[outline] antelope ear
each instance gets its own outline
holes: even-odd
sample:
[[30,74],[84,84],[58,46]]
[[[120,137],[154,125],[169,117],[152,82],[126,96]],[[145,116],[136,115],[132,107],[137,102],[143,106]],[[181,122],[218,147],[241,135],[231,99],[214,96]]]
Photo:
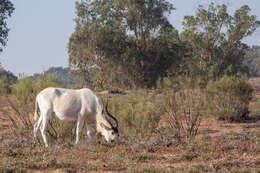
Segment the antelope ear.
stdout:
[[105,128],[106,130],[110,130],[113,129],[108,127],[102,123],[101,124],[100,123],[101,127]]

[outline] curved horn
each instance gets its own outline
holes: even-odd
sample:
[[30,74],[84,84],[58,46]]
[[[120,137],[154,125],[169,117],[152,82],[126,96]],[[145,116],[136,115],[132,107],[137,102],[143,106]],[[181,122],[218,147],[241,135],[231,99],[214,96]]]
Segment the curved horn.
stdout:
[[104,102],[102,97],[101,96],[101,101],[103,106],[102,109],[102,116],[104,112]]
[[116,127],[115,127],[117,130],[118,126],[118,121],[113,115],[108,112],[108,97],[107,99],[106,108],[106,112],[108,116],[112,118],[116,123]]

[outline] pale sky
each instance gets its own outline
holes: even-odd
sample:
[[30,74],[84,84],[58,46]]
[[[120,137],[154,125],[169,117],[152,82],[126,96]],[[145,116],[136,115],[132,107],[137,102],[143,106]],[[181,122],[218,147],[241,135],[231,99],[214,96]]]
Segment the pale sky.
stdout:
[[[57,66],[68,67],[68,55],[67,50],[68,40],[71,34],[74,30],[75,25],[73,20],[75,17],[75,4],[76,0],[11,0],[15,7],[15,10],[12,16],[8,21],[8,25],[10,29],[7,46],[0,55],[0,62],[4,68],[12,72],[16,75],[20,73],[25,73],[26,75],[30,75],[34,73],[40,73],[46,70],[50,67]],[[169,17],[170,22],[180,31],[182,30],[181,24],[185,15],[194,15],[199,4],[206,5],[210,4],[210,0],[171,0],[171,1],[176,9]],[[231,14],[232,13],[246,3],[252,9],[251,14],[257,15],[260,21],[260,0],[215,0],[213,1],[219,4],[224,3],[228,5]],[[260,45],[260,28],[250,37],[243,40],[250,45]]]

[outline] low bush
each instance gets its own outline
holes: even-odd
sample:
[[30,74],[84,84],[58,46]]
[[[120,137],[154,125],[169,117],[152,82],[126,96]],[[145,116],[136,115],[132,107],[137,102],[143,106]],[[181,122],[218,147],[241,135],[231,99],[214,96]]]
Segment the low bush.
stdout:
[[211,81],[207,84],[206,91],[207,98],[208,102],[208,106],[211,114],[215,115],[218,119],[222,120],[233,121],[239,121],[243,120],[248,117],[249,113],[249,103],[252,98],[253,89],[249,83],[248,84],[248,79],[245,77],[231,77],[225,76],[216,81]]
[[11,91],[11,85],[15,83],[17,79],[17,78],[14,74],[10,72],[5,70],[5,69],[0,66],[0,95],[6,95],[10,93]]
[[126,135],[132,137],[143,137],[148,135],[152,133],[156,128],[160,119],[161,113],[162,115],[163,101],[158,94],[157,96],[156,94],[147,90],[139,90],[139,91],[125,95],[116,95],[112,97],[109,101],[109,110],[116,116],[119,121],[119,130]]

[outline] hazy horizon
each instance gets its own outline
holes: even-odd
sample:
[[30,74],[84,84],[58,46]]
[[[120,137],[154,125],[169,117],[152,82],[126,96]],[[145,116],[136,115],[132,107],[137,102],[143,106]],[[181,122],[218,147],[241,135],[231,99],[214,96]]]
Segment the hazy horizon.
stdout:
[[[75,25],[73,20],[75,17],[75,4],[76,0],[62,1],[52,1],[48,0],[42,1],[26,0],[11,0],[15,7],[15,10],[12,16],[7,22],[10,29],[7,46],[0,55],[0,62],[4,68],[12,72],[16,75],[20,73],[24,73],[27,75],[31,75],[35,73],[40,73],[51,67],[59,67],[57,66],[68,67],[68,62],[67,45],[71,34],[73,33]],[[172,1],[175,8],[176,8],[169,17],[170,22],[180,31],[182,30],[182,20],[185,15],[195,15],[195,12],[199,4],[207,5],[212,1],[198,0],[189,1],[181,0],[175,0],[177,1]],[[222,0],[216,1],[219,4],[225,3],[232,14],[237,9],[246,3],[251,9],[251,14],[256,15],[258,20],[260,20],[260,0]],[[260,28],[253,35],[243,40],[246,43],[250,45],[260,45]]]

